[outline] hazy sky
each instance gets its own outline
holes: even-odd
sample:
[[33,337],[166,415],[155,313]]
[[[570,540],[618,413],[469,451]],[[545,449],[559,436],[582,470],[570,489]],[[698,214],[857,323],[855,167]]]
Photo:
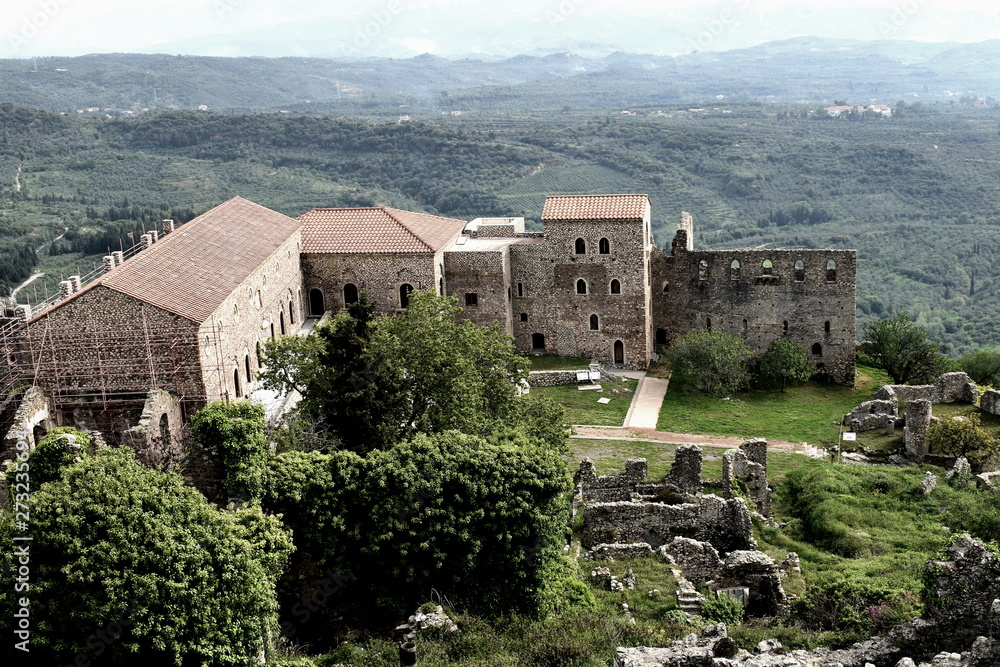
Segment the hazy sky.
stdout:
[[0,57],[25,57],[106,52],[183,53],[207,55],[281,55],[410,56],[425,52],[446,55],[481,53],[512,55],[537,49],[606,52],[617,49],[660,54],[745,47],[766,41],[808,35],[837,38],[976,42],[1000,37],[1000,10],[983,0],[658,0],[296,0],[277,2],[270,0],[7,0],[1,21]]

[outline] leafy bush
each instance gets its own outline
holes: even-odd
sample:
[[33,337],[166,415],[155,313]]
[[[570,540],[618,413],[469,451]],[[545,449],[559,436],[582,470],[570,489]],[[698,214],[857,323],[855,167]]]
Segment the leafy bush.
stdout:
[[952,456],[965,456],[974,468],[981,470],[984,464],[1000,451],[1000,441],[981,425],[980,415],[974,413],[963,417],[949,417],[940,419],[929,426],[926,432],[926,440],[931,453]]
[[[85,461],[68,467],[60,478],[35,491],[32,502],[32,654],[48,664],[72,662],[75,653],[93,657],[100,654],[132,664],[146,660],[187,661],[225,665],[252,665],[267,646],[267,636],[276,626],[275,586],[279,565],[291,549],[290,537],[277,518],[246,510],[233,513],[219,511],[178,476],[143,468],[134,462],[131,450],[106,448]],[[122,636],[108,642],[98,638],[102,628]]]
[[220,401],[208,405],[193,416],[192,423],[194,435],[202,446],[211,451],[220,453],[224,470],[224,487],[230,498],[239,498],[245,500],[258,500],[261,493],[263,476],[268,454],[268,445],[264,435],[265,416],[263,406],[249,401],[224,402]]
[[722,594],[708,599],[702,603],[701,616],[711,621],[724,623],[728,626],[732,626],[739,625],[743,620],[745,610],[741,601],[735,597],[726,594]]
[[[44,483],[58,479],[67,467],[87,456],[92,443],[90,436],[74,428],[68,427],[61,427],[50,430],[30,454],[29,459],[29,466],[31,477],[31,481],[36,487]],[[80,448],[76,454],[67,447],[67,436],[73,438]]]
[[667,357],[677,379],[695,386],[699,391],[721,397],[727,396],[747,384],[750,378],[748,363],[751,357],[751,353],[745,341],[736,335],[724,331],[712,330],[691,332],[677,340],[667,351]]

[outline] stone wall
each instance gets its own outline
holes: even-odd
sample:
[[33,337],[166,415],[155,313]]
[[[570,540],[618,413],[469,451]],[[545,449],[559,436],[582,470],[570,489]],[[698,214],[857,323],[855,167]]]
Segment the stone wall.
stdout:
[[926,442],[926,431],[931,422],[932,412],[932,402],[924,399],[915,399],[907,401],[905,415],[904,447],[908,457],[920,462],[928,452],[928,446]]
[[713,589],[718,590],[733,587],[749,587],[749,596],[746,606],[747,614],[753,616],[775,616],[781,613],[788,601],[782,586],[780,568],[771,557],[760,551],[732,551],[726,558],[713,584]]
[[510,253],[508,244],[489,244],[489,249],[474,250],[467,244],[443,253],[446,295],[457,297],[459,305],[463,307],[462,316],[481,326],[496,325],[503,332],[513,335],[512,295],[510,267]]
[[183,452],[184,422],[181,404],[177,397],[166,391],[157,389],[149,392],[138,423],[126,431],[124,440],[135,450],[137,461],[150,467],[165,468],[180,462]]
[[[654,329],[658,341],[673,342],[688,332],[713,328],[743,336],[753,351],[759,355],[774,341],[781,338],[792,340],[810,353],[818,372],[841,384],[854,385],[855,330],[856,250],[745,250],[689,251],[687,230],[680,230],[675,238],[670,256],[665,250],[655,251],[652,261]],[[828,275],[827,264],[830,260],[836,263],[835,275]],[[802,270],[796,270],[796,262],[802,262]],[[768,270],[763,265],[766,260],[772,264]]]
[[[259,367],[257,350],[270,339],[293,333],[300,327],[307,311],[303,298],[300,260],[301,232],[296,231],[238,285],[202,325],[199,331],[207,401],[247,397],[255,389]],[[170,385],[155,384],[150,386],[174,390]]]
[[742,491],[753,505],[755,510],[766,518],[771,518],[772,491],[767,484],[766,449],[766,440],[756,439],[744,442],[739,449],[729,449],[723,455],[723,492],[726,498],[736,497]]
[[870,400],[862,403],[845,416],[842,423],[848,426],[856,425],[857,431],[862,432],[885,427],[887,419],[895,419],[898,415],[898,402],[893,400]]
[[701,448],[696,445],[679,445],[675,451],[675,457],[665,481],[682,493],[691,494],[699,494],[702,490],[702,483],[701,478],[703,454]]
[[37,386],[31,386],[24,394],[14,415],[11,427],[4,436],[3,448],[0,452],[0,462],[7,460],[13,460],[16,455],[18,441],[23,440],[27,442],[30,450],[34,448],[47,431],[51,429],[54,425],[50,403],[45,394]]
[[995,415],[1000,415],[1000,391],[990,389],[984,392],[982,395],[980,402],[980,406],[983,411]]
[[683,571],[686,578],[695,583],[702,583],[714,579],[722,569],[723,563],[719,557],[718,551],[708,542],[703,542],[683,537],[676,537],[663,547],[664,551],[672,557],[674,561]]
[[636,491],[637,486],[646,481],[647,469],[647,460],[642,458],[626,460],[624,474],[598,476],[593,461],[588,458],[581,461],[580,467],[574,476],[574,482],[582,489],[582,500],[587,501],[601,501],[605,502],[621,500],[631,500]]
[[598,544],[646,542],[655,548],[668,543],[676,537],[687,537],[700,541],[708,542],[721,553],[755,548],[750,513],[743,498],[724,499],[708,494],[696,502],[675,505],[653,502],[612,502],[590,503],[584,506],[583,546],[588,549]]
[[334,253],[310,253],[301,255],[302,284],[306,310],[314,317],[322,314],[310,311],[310,292],[317,289],[322,293],[325,310],[337,311],[345,307],[344,296],[344,285],[353,284],[359,292],[366,292],[370,298],[376,302],[381,312],[391,313],[401,309],[400,286],[410,284],[414,290],[436,290],[440,295],[443,285],[443,252],[428,253],[366,253],[362,254]]
[[896,401],[927,400],[934,404],[960,402],[975,404],[978,399],[978,389],[970,377],[964,372],[943,373],[932,385],[884,385],[875,393],[874,399],[884,401]]

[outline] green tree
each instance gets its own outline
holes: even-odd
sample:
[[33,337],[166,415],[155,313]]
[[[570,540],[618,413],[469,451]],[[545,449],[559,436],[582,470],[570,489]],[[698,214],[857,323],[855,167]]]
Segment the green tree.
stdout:
[[760,366],[760,372],[763,377],[781,381],[781,389],[784,393],[787,382],[803,382],[809,379],[816,369],[806,350],[791,340],[781,338],[774,341],[761,357]]
[[929,451],[935,454],[949,456],[964,456],[976,470],[982,470],[984,465],[1000,451],[1000,441],[981,425],[980,417],[976,413],[961,417],[949,417],[940,419],[932,423],[927,429],[926,436]]
[[90,436],[74,428],[68,427],[59,427],[48,432],[31,453],[29,459],[30,476],[32,484],[36,487],[46,482],[52,481],[60,478],[64,470],[75,462],[87,456],[92,442]]
[[454,430],[485,436],[501,428],[524,428],[560,449],[566,445],[561,413],[550,405],[519,395],[518,384],[527,377],[528,360],[516,352],[511,338],[494,327],[480,327],[463,318],[455,298],[438,296],[431,292],[413,292],[406,312],[377,318],[373,306],[366,298],[335,316],[309,338],[287,337],[268,343],[264,355],[265,371],[260,374],[265,386],[285,391],[295,389],[303,393],[302,410],[339,442],[341,446],[361,453],[390,446],[417,433],[434,433]]
[[992,349],[988,350],[980,350],[964,355],[958,359],[958,367],[965,372],[977,383],[983,385],[990,385],[994,387],[1000,387],[1000,350]]
[[747,384],[750,378],[748,363],[751,357],[751,353],[745,341],[741,338],[725,331],[712,331],[700,330],[687,334],[676,341],[667,351],[667,357],[673,370],[682,381],[692,383],[700,391],[721,397],[727,396]]
[[268,647],[276,625],[275,583],[279,568],[291,548],[289,535],[276,517],[263,516],[259,510],[220,511],[176,475],[139,467],[128,449],[103,449],[93,456],[66,469],[62,477],[43,486],[32,495],[32,654],[47,664],[69,664],[78,653],[92,659],[100,655],[122,665],[149,661],[179,664],[252,665]]
[[265,416],[263,405],[246,401],[225,402],[219,401],[208,405],[195,414],[192,420],[193,432],[200,445],[208,451],[220,455],[223,467],[224,487],[229,498],[247,501],[257,501],[261,492],[261,477],[268,458],[268,444],[264,436]]
[[862,349],[878,367],[886,371],[896,384],[924,383],[932,381],[945,370],[945,359],[938,351],[936,346],[927,339],[926,333],[912,322],[903,311],[892,316],[867,322],[862,325],[864,339]]

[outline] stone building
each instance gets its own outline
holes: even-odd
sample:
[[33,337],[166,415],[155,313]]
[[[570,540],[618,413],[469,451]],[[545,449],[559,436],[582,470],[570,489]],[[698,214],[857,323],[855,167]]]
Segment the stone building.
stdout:
[[[142,419],[143,432],[155,433],[163,393],[151,404],[151,389],[167,391],[178,405],[163,414],[187,416],[207,401],[245,397],[254,389],[262,342],[297,330],[305,318],[341,309],[366,291],[385,313],[405,309],[410,290],[431,290],[456,297],[467,319],[508,332],[522,352],[593,358],[608,366],[644,369],[660,347],[695,329],[723,329],[743,336],[758,354],[778,338],[787,337],[811,352],[819,372],[840,383],[854,383],[855,251],[815,250],[694,251],[692,218],[685,213],[669,250],[654,247],[649,200],[644,194],[548,196],[542,214],[543,232],[526,232],[523,218],[491,218],[466,221],[384,207],[312,209],[297,220],[236,197],[160,238],[150,233],[141,252],[122,263],[120,252],[105,258],[106,273],[88,285],[64,280],[64,298],[33,313],[19,305],[19,316],[0,325],[0,348],[6,361],[0,379],[8,393],[34,385],[50,400],[45,424],[93,425],[107,432],[110,413],[128,430]],[[181,429],[172,415],[162,433]]]

